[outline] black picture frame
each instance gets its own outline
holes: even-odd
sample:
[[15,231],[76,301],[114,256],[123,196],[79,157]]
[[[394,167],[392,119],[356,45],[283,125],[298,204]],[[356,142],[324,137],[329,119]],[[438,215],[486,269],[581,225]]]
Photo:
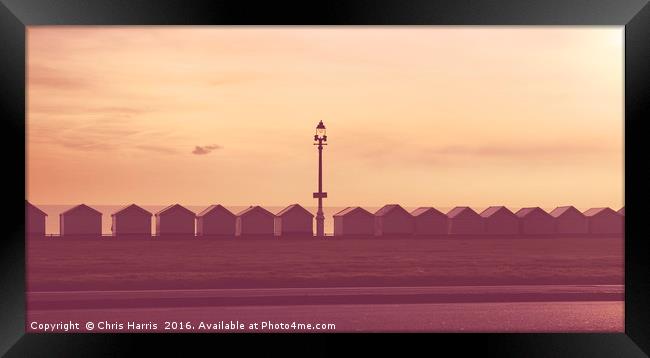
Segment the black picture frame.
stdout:
[[[643,0],[545,1],[515,0],[483,1],[367,0],[323,1],[237,1],[127,0],[0,0],[0,117],[3,139],[0,143],[3,155],[4,206],[3,226],[10,228],[0,242],[0,352],[12,357],[55,356],[93,356],[153,355],[155,351],[187,354],[195,349],[205,349],[212,355],[226,355],[226,348],[237,348],[236,355],[248,355],[249,348],[270,354],[297,353],[304,356],[327,352],[351,354],[393,353],[402,355],[418,353],[451,352],[456,356],[471,353],[503,357],[644,357],[650,352],[650,271],[646,260],[649,254],[647,228],[641,224],[642,201],[647,195],[648,171],[645,166],[643,140],[643,120],[650,118],[646,103],[650,103],[648,82],[650,67],[650,5]],[[208,25],[556,25],[625,25],[625,190],[626,221],[625,228],[625,334],[447,334],[389,335],[341,334],[301,335],[300,340],[289,334],[245,335],[150,334],[25,334],[25,265],[24,226],[25,158],[25,54],[26,26],[39,25]],[[341,335],[346,337],[347,348],[333,346]],[[248,343],[255,337],[255,344]]]

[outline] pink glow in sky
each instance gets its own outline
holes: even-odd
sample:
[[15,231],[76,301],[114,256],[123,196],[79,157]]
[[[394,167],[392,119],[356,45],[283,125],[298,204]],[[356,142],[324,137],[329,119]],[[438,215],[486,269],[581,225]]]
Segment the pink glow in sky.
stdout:
[[329,193],[326,206],[400,204],[404,206],[506,205],[511,207],[573,205],[580,207],[623,206],[623,27],[78,27],[28,27],[27,199],[37,204],[75,203],[204,204],[315,205],[311,195],[317,188],[317,153],[312,144],[314,128],[320,119],[328,126],[328,144],[324,152],[324,190]]

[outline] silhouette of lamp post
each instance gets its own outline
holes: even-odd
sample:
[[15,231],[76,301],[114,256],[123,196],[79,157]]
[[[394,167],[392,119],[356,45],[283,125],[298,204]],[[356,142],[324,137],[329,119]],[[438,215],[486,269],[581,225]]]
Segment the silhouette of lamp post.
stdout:
[[318,208],[316,216],[316,237],[324,237],[324,215],[322,205],[323,198],[327,198],[327,193],[322,191],[322,154],[323,146],[326,145],[327,138],[326,133],[326,127],[321,120],[316,127],[316,133],[314,136],[314,145],[318,146],[319,161],[318,172],[318,192],[313,193],[313,198],[318,198]]

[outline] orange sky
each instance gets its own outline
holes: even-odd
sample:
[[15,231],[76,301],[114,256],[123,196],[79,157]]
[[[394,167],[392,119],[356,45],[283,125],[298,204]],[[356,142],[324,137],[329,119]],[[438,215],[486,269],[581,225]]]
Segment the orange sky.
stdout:
[[328,128],[329,145],[325,150],[324,189],[329,193],[328,206],[402,204],[406,206],[500,205],[552,207],[569,203],[580,207],[623,206],[623,27],[77,27],[28,27],[27,199],[38,204],[120,204],[124,203],[163,204],[177,202],[185,204],[283,205],[295,202],[315,206],[317,153],[312,140],[315,125],[322,119]]

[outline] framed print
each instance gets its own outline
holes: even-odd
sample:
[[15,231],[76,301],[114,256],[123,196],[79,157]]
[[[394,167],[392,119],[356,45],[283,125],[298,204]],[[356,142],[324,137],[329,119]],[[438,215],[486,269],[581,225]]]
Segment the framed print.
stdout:
[[646,356],[649,351],[647,242],[641,219],[645,177],[642,122],[646,117],[649,8],[646,1],[522,2],[351,1],[343,3],[164,1],[1,1],[2,107],[8,205],[3,223],[10,227],[2,245],[2,325],[0,351],[8,356],[101,356],[188,353],[199,348],[246,354],[293,351],[301,355],[337,353],[342,339],[352,354],[421,352],[424,348],[503,357]]

